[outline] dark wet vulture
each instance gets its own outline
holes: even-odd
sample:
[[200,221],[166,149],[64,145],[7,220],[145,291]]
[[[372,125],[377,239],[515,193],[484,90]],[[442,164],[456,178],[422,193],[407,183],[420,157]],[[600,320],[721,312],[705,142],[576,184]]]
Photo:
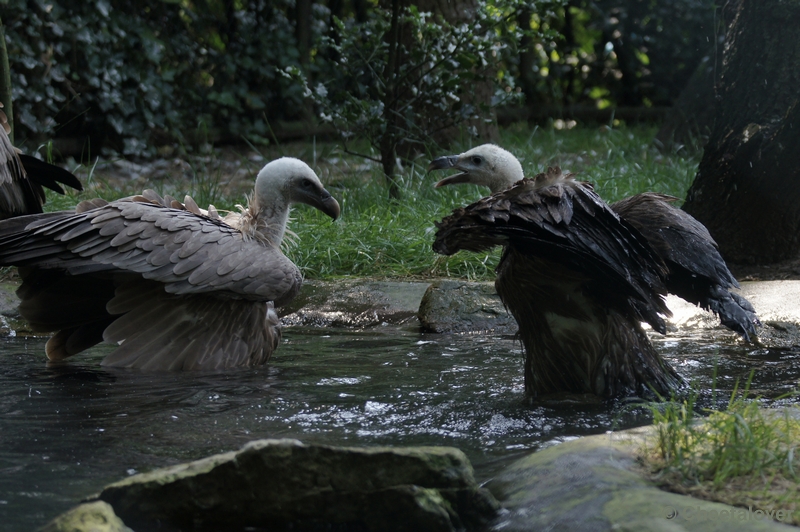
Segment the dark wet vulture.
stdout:
[[663,334],[666,327],[661,315],[670,315],[664,302],[666,267],[641,235],[617,215],[595,194],[590,185],[573,180],[572,176],[552,168],[532,179],[523,179],[513,186],[456,211],[440,222],[433,247],[436,252],[449,255],[461,250],[481,251],[500,245],[505,249],[497,269],[496,287],[499,295],[518,323],[525,352],[525,385],[527,393],[535,395],[559,392],[591,393],[607,398],[648,394],[651,390],[668,395],[682,380],[656,351],[641,326],[643,320]]
[[[756,326],[760,324],[753,307],[746,299],[730,290],[739,286],[719,252],[717,245],[705,227],[690,215],[670,204],[678,198],[661,194],[649,192],[635,195],[612,204],[611,208],[644,236],[669,269],[665,283],[669,292],[718,315],[723,325],[740,334],[747,342],[756,337]],[[461,172],[437,182],[436,187],[460,183],[470,183],[489,187],[492,192],[500,192],[523,178],[523,170],[518,160],[509,152],[495,145],[487,144],[472,149],[460,155],[437,158],[431,163],[429,169],[455,169]]]
[[44,186],[60,194],[65,194],[61,184],[71,187],[77,190],[82,190],[82,185],[73,174],[57,166],[49,164],[22,153],[13,146],[8,136],[10,129],[5,113],[0,111],[0,176],[0,219],[29,214],[41,213],[45,197]]
[[324,188],[313,171],[299,159],[281,158],[266,165],[258,174],[253,195],[241,214],[220,219],[213,207],[202,213],[191,200],[184,204],[150,193],[110,202],[96,200],[80,204],[75,212],[59,212],[17,217],[0,222],[0,264],[18,266],[23,282],[19,289],[20,311],[36,331],[55,332],[45,346],[50,360],[62,360],[103,341],[119,346],[101,362],[107,366],[161,370],[215,369],[264,364],[276,348],[280,338],[280,323],[273,308],[289,301],[298,293],[302,280],[300,271],[280,250],[292,203],[308,203],[336,220],[340,212],[338,203]]

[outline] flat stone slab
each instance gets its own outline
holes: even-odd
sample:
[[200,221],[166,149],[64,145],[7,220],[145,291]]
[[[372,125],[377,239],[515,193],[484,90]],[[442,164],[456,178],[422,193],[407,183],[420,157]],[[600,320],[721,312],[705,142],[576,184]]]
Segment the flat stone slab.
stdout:
[[790,522],[790,515],[771,508],[739,508],[661,490],[647,478],[636,460],[636,453],[653,433],[653,426],[603,435],[581,438],[556,445],[516,461],[487,485],[501,502],[505,511],[492,525],[492,529],[507,532],[528,532],[534,530],[574,532],[620,531],[665,532],[671,531],[730,532],[734,530],[769,531],[797,530],[781,521]]
[[278,310],[284,325],[325,326],[351,326],[364,327],[380,325],[385,323],[400,324],[415,322],[421,300],[430,283],[389,281],[373,281],[361,279],[350,279],[339,281],[305,281],[299,295],[291,302]]
[[447,447],[354,448],[304,444],[296,440],[254,440],[238,451],[216,455],[192,462],[133,476],[104,488],[97,498],[112,506],[116,514],[135,530],[151,530],[158,524],[178,529],[243,530],[251,527],[302,530],[325,530],[394,531],[409,530],[453,532],[460,529],[474,530],[494,517],[499,506],[489,492],[476,484],[470,463],[461,450]]

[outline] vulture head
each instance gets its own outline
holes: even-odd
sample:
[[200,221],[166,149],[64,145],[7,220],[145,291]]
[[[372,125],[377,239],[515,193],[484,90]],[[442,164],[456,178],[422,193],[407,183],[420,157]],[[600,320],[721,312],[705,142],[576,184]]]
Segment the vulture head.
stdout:
[[440,157],[432,161],[428,167],[428,171],[450,169],[458,170],[461,172],[445,178],[436,183],[435,188],[447,185],[463,183],[469,183],[489,187],[492,193],[498,192],[509,187],[514,183],[524,178],[522,166],[518,160],[513,154],[494,144],[483,144],[459,155],[455,155]]
[[340,207],[338,203],[324,187],[315,173],[307,164],[297,158],[283,157],[267,163],[259,173],[256,180],[254,196],[249,209],[245,211],[245,218],[251,218],[250,223],[244,221],[241,228],[243,232],[250,232],[248,226],[254,228],[274,244],[279,244],[282,240],[291,206],[300,203],[310,205],[336,220],[340,214]]
[[256,198],[263,209],[272,205],[279,207],[287,207],[297,203],[302,203],[315,207],[335,220],[340,214],[340,207],[338,203],[324,187],[315,173],[308,165],[299,159],[288,157],[283,157],[267,164],[259,173],[256,180],[255,189]]

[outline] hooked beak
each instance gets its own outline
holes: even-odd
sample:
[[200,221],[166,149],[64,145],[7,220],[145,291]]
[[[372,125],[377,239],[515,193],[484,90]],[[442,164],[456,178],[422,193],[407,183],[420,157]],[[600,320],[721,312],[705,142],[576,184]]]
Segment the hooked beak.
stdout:
[[[458,169],[458,156],[455,155],[451,156],[445,156],[432,160],[428,167],[428,172],[435,170],[441,170],[453,168]],[[469,183],[469,174],[466,172],[462,172],[447,177],[437,182],[434,186],[435,189],[443,186],[454,184],[465,183]]]
[[303,202],[323,212],[334,220],[338,219],[340,212],[340,207],[337,201],[326,189],[322,188],[316,194],[307,196]]

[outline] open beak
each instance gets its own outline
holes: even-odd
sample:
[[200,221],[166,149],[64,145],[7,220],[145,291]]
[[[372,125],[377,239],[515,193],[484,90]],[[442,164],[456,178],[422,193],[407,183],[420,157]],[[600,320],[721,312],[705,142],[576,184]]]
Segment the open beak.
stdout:
[[[432,160],[428,167],[428,171],[449,169],[453,168],[457,169],[458,156],[445,156]],[[462,172],[447,177],[437,182],[434,187],[437,188],[448,185],[454,184],[465,183],[469,183],[469,174],[466,172]]]

